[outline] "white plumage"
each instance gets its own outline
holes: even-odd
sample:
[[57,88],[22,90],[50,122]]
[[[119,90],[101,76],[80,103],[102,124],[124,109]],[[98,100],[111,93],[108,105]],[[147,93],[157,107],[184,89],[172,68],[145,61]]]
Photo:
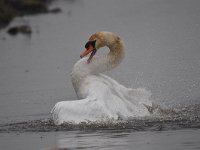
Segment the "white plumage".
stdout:
[[103,121],[109,119],[126,119],[130,117],[140,117],[150,115],[149,111],[144,105],[144,104],[152,106],[151,101],[149,101],[150,93],[144,89],[135,89],[127,88],[117,82],[111,78],[101,73],[116,67],[120,63],[124,56],[124,47],[123,43],[119,37],[113,33],[103,31],[105,32],[98,32],[94,34],[90,37],[89,41],[96,41],[95,49],[98,49],[105,46],[109,47],[110,51],[107,55],[103,56],[94,56],[88,64],[87,58],[80,59],[74,66],[71,76],[72,76],[72,82],[78,98],[80,100],[71,100],[59,102],[56,104],[52,110],[53,119],[55,124],[59,125],[65,122],[70,122],[79,123],[83,121],[96,121],[100,120]]

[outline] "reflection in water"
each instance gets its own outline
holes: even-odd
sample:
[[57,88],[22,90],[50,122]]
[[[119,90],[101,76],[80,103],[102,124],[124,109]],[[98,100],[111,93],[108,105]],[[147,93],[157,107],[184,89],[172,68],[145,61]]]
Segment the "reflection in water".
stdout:
[[[120,132],[118,130],[112,131],[113,130],[108,130],[106,131],[87,132],[81,132],[74,133],[60,134],[58,137],[58,139],[57,146],[62,149],[62,148],[77,149],[96,149],[104,147],[102,144],[103,142],[106,147],[112,147],[113,149],[122,147],[128,143],[121,139],[126,139],[131,134],[127,133],[128,134],[124,133],[126,132],[125,130]],[[112,139],[112,141],[109,140]],[[126,136],[124,135],[126,134]]]
[[[160,149],[160,148],[164,150],[181,148],[185,150],[190,149],[198,149],[199,145],[199,139],[198,141],[200,130],[183,130],[156,132],[131,132],[124,130],[120,132],[117,131],[119,130],[105,130],[103,131],[98,131],[90,132],[86,131],[80,132],[68,132],[65,134],[61,133],[57,138],[57,148],[55,148],[59,150],[76,149],[108,149],[117,150],[124,149],[125,146],[126,148],[127,149]],[[192,138],[194,140],[189,140]],[[179,136],[182,135],[181,137]]]

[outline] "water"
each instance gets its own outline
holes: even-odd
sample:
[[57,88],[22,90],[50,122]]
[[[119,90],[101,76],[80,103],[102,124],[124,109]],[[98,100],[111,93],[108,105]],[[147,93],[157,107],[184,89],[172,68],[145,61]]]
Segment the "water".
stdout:
[[[0,147],[7,149],[52,149],[55,147],[62,149],[181,149],[200,149],[199,131],[200,123],[199,119],[200,113],[200,103],[199,99],[200,81],[200,53],[199,49],[200,29],[200,17],[199,0],[193,0],[189,1],[185,0],[168,1],[162,0],[128,0],[124,2],[117,0],[90,1],[88,0],[63,0],[54,2],[50,7],[60,7],[63,13],[57,14],[46,14],[16,18],[9,26],[21,24],[26,24],[30,25],[33,31],[31,36],[18,35],[13,37],[6,33],[7,28],[0,31],[0,99],[1,103],[0,108]],[[94,124],[88,123],[76,125],[70,123],[63,126],[54,126],[50,118],[50,111],[56,102],[63,100],[72,100],[77,98],[71,84],[70,77],[71,69],[83,51],[88,38],[93,32],[105,30],[117,33],[125,42],[126,48],[126,56],[124,62],[117,68],[108,74],[125,86],[135,88],[141,87],[152,91],[152,100],[163,105],[174,108],[179,114],[171,114],[158,118],[155,116],[151,118],[131,118],[127,122],[115,123],[100,123]]]
[[[57,150],[80,149],[114,149],[118,150],[122,149],[133,150],[131,149],[153,150],[157,150],[161,149],[166,150],[170,149],[172,150],[181,149],[186,150],[190,149],[199,150],[199,136],[200,130],[192,130],[186,129],[188,130],[162,131],[164,132],[144,132],[146,131],[138,132],[132,132],[124,130],[123,131],[119,130],[115,130],[97,131],[89,132],[91,131],[78,131],[58,132],[54,133],[50,132],[44,133],[31,133],[17,134],[13,133],[7,134],[1,134],[1,147],[8,149],[28,149],[32,150],[44,148],[50,150]],[[55,149],[53,145],[58,145],[56,146],[60,148]]]

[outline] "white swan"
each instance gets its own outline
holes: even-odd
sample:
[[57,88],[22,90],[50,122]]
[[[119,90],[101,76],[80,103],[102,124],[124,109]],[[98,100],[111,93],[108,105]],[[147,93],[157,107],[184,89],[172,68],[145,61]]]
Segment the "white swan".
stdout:
[[[92,35],[86,45],[85,44],[86,50],[81,56],[81,59],[74,65],[73,70],[71,74],[72,80],[73,85],[79,100],[62,101],[57,103],[52,110],[53,119],[55,124],[59,125],[65,122],[70,122],[79,123],[83,121],[94,121],[110,119],[115,119],[133,117],[137,117],[146,116],[150,114],[146,106],[147,105],[152,106],[151,102],[149,101],[150,93],[144,89],[135,89],[127,88],[117,82],[109,77],[100,73],[110,70],[120,64],[120,63],[124,57],[124,44],[118,36],[113,33],[104,31],[102,32],[98,32]],[[105,46],[106,46],[111,50],[108,54],[104,56],[94,56],[98,49]],[[90,57],[84,57],[90,53],[91,53]]]

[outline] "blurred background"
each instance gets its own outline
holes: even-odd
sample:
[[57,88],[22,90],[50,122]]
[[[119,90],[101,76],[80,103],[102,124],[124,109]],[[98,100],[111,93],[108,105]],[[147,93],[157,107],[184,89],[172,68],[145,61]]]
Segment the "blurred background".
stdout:
[[[39,10],[40,14],[36,14],[32,12],[21,12],[20,17],[13,17],[12,21],[6,26],[4,25],[0,30],[0,123],[37,119],[49,117],[50,111],[56,102],[64,100],[77,100],[76,95],[72,86],[70,78],[70,73],[74,64],[79,58],[80,54],[84,51],[84,46],[91,34],[98,31],[108,31],[115,32],[124,40],[126,48],[126,57],[121,65],[107,74],[125,86],[133,88],[145,88],[152,92],[152,100],[166,105],[173,106],[199,103],[200,99],[200,12],[200,0],[128,0],[124,1],[118,0],[103,0],[99,1],[83,0],[60,0],[52,1],[48,6],[48,11],[45,9]],[[12,29],[21,26],[27,27],[20,33],[16,33],[8,32]]]

